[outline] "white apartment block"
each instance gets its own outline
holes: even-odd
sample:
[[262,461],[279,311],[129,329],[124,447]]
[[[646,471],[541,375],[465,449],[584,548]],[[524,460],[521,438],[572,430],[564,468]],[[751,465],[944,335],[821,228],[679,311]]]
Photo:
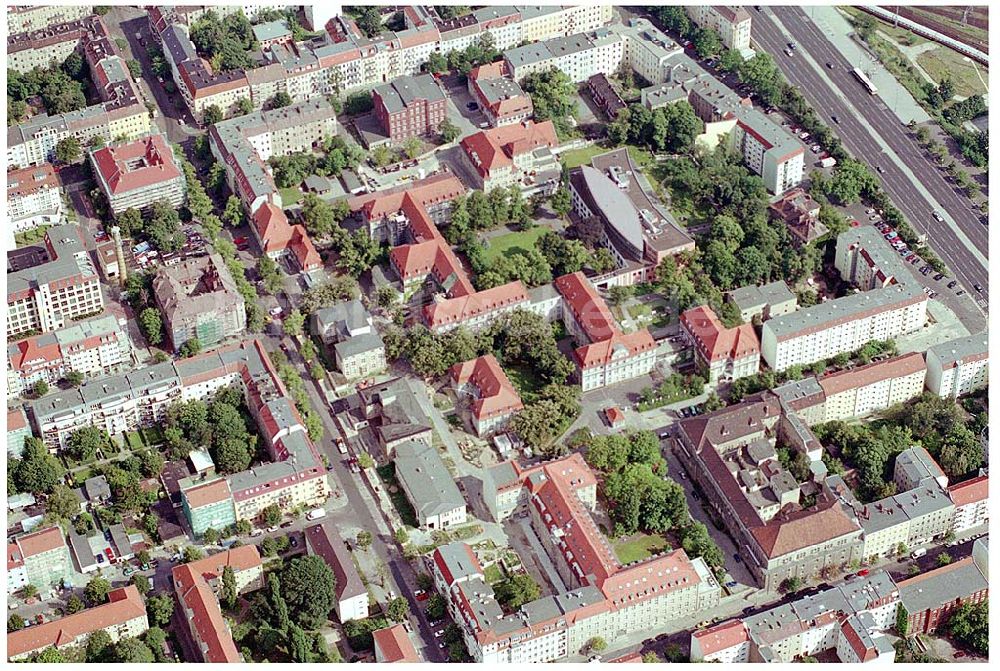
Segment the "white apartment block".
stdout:
[[514,80],[520,81],[530,74],[556,69],[565,73],[571,81],[578,83],[587,81],[593,74],[615,72],[621,63],[624,55],[624,45],[622,37],[616,33],[602,30],[595,34],[578,34],[567,37],[559,37],[509,50],[503,55]]
[[819,379],[819,385],[825,393],[825,421],[846,420],[865,416],[917,397],[923,392],[926,369],[921,353],[915,352],[826,376]]
[[984,333],[968,336],[936,345],[927,351],[927,389],[940,397],[955,398],[973,392],[988,386],[988,335]]
[[731,141],[742,154],[746,165],[762,178],[769,192],[779,195],[800,184],[803,178],[805,149],[796,139],[758,112],[748,112],[745,118],[739,119],[733,131]]
[[844,353],[852,352],[873,340],[885,340],[916,331],[924,326],[926,319],[927,296],[913,284],[895,284],[881,289],[853,294],[765,321],[762,330],[762,355],[770,367],[779,372],[795,365],[806,365]]
[[702,5],[689,5],[686,10],[692,20],[701,27],[715,30],[720,36],[725,47],[746,53],[750,48],[752,17],[745,7],[710,6]]
[[51,225],[61,223],[63,216],[63,206],[62,191],[57,174],[51,164],[45,163],[40,166],[8,171],[7,176],[7,202],[11,233],[30,230],[44,224]]
[[7,10],[7,34],[15,34],[23,32],[30,32],[43,29],[53,24],[71,22],[92,14],[92,5],[8,5]]
[[956,534],[960,534],[974,528],[986,525],[989,520],[989,485],[988,476],[985,471],[981,470],[979,475],[975,478],[951,485],[948,489],[948,494],[955,507],[955,513],[952,531]]

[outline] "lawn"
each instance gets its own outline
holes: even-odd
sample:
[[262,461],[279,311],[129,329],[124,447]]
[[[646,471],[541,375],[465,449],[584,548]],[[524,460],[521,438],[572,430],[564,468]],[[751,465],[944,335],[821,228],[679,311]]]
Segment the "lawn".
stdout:
[[401,519],[405,525],[415,528],[419,526],[415,511],[398,482],[395,475],[395,465],[391,463],[376,468],[377,473],[386,489],[386,492],[389,496]]
[[284,188],[278,189],[282,199],[282,207],[287,208],[299,202],[302,197],[302,193],[300,189],[296,187],[290,187],[288,188]]
[[593,157],[609,151],[608,149],[596,144],[568,151],[560,154],[561,161],[570,169],[590,163]]
[[492,261],[508,254],[521,251],[525,252],[535,247],[535,242],[552,229],[544,226],[535,226],[528,230],[509,233],[488,239],[485,254],[487,261]]
[[503,574],[498,564],[492,564],[485,569],[484,574],[487,583],[492,585],[503,580]]
[[50,226],[46,224],[42,224],[34,229],[15,233],[15,239],[16,247],[19,248],[40,243],[44,239],[45,233]]
[[653,555],[670,549],[670,545],[664,537],[658,535],[636,534],[627,539],[615,543],[613,547],[616,556],[622,564],[628,564],[645,559]]
[[954,85],[956,94],[965,97],[973,95],[988,93],[982,81],[988,81],[988,70],[971,62],[960,54],[945,47],[938,47],[917,56],[917,62],[935,82],[939,83],[945,79],[950,79]]

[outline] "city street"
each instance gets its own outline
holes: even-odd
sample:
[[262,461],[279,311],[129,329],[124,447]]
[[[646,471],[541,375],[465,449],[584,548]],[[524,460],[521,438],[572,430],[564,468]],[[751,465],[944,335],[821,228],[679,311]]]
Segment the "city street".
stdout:
[[[892,201],[904,214],[918,232],[927,234],[929,244],[942,258],[971,295],[975,292],[973,285],[977,283],[983,287],[982,300],[987,301],[987,276],[988,230],[981,225],[969,199],[946,180],[942,172],[887,107],[881,98],[862,95],[845,95],[845,92],[861,92],[860,86],[849,73],[855,64],[848,62],[800,8],[767,8],[754,14],[753,37],[757,44],[771,54],[789,81],[799,88],[825,122],[831,126],[852,154],[873,167],[883,167],[879,177]],[[782,53],[788,41],[797,41],[796,57],[790,58]],[[946,221],[940,223],[931,216],[937,210]],[[837,116],[839,123],[833,122],[832,116]]]

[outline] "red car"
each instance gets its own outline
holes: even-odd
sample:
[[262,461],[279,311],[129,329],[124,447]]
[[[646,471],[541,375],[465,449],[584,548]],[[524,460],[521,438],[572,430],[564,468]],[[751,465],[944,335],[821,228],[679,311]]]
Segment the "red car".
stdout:
[[242,250],[246,249],[248,245],[248,237],[242,236],[234,239],[233,241],[238,250]]
[[857,575],[861,577],[864,577],[869,575],[870,571],[869,569],[861,569],[863,570],[859,571]]

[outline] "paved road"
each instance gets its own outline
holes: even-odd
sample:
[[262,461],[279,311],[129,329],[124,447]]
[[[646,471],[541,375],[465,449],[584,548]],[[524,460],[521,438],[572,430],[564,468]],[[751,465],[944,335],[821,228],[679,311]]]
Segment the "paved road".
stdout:
[[[798,87],[820,115],[836,132],[853,155],[875,167],[881,166],[884,172],[878,175],[891,199],[919,232],[928,234],[929,241],[970,293],[974,293],[973,285],[977,283],[984,288],[982,299],[986,301],[988,232],[979,222],[970,200],[950,183],[879,97],[865,95],[850,73],[852,66],[801,9],[776,6],[754,14],[753,36],[756,42],[774,57],[787,79]],[[792,58],[782,52],[789,40],[797,41],[798,48]],[[930,214],[938,210],[947,221],[938,223]],[[839,123],[832,122],[832,116],[838,116]]]

